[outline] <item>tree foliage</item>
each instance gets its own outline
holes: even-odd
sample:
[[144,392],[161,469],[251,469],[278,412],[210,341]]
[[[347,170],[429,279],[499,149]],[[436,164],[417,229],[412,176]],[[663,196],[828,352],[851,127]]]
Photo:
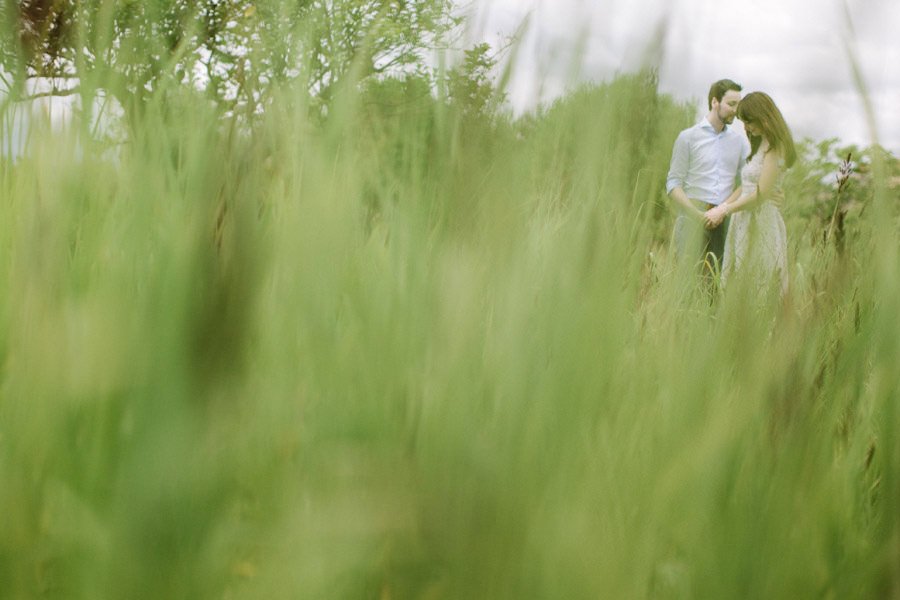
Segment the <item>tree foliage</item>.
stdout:
[[[834,244],[838,250],[844,250],[846,236],[858,237],[865,213],[873,203],[878,187],[884,187],[891,199],[900,200],[900,161],[885,149],[877,145],[862,147],[842,144],[836,137],[818,141],[805,139],[798,142],[799,160],[787,173],[786,190],[789,200],[784,209],[788,223],[793,223],[796,230],[803,231],[813,244]],[[875,164],[880,164],[884,171],[876,176]]]
[[333,97],[335,88],[351,75],[358,78],[424,68],[426,51],[458,22],[451,16],[451,0],[159,0],[112,2],[105,0],[5,0],[2,8],[3,36],[0,45],[0,60],[6,72],[16,74],[18,82],[38,77],[87,81],[116,95],[127,109],[139,109],[149,97],[172,86],[186,85],[230,109],[256,110],[276,85],[299,81],[315,97],[326,103]]

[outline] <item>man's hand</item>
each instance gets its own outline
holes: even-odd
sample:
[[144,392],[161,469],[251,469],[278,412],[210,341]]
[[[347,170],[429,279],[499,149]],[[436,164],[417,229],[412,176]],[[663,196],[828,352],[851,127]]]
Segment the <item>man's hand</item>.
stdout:
[[704,224],[707,229],[715,229],[722,223],[727,215],[727,209],[724,203],[720,205],[708,210],[703,214],[704,218]]

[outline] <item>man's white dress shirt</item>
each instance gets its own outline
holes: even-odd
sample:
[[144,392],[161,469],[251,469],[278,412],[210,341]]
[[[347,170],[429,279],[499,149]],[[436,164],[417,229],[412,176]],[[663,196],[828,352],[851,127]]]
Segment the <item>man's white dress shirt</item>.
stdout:
[[724,201],[740,182],[740,171],[750,153],[750,146],[746,136],[734,128],[726,126],[721,132],[717,132],[705,116],[698,124],[681,132],[675,143],[666,185],[667,194],[680,185],[689,199],[717,205]]

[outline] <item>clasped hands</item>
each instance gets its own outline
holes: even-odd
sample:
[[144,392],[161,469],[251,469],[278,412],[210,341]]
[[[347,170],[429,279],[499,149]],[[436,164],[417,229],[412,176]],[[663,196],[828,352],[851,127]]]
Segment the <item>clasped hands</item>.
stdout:
[[710,209],[703,213],[701,213],[701,221],[704,225],[706,229],[713,229],[719,226],[724,220],[727,215],[727,209],[724,203]]

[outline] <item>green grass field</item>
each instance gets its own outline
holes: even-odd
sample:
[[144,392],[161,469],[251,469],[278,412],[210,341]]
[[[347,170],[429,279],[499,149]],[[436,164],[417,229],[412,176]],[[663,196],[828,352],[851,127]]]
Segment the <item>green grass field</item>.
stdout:
[[234,122],[191,94],[154,99],[117,152],[99,155],[73,132],[36,132],[25,158],[3,165],[0,195],[0,598],[610,598],[900,598],[900,370],[898,200],[878,162],[872,166],[871,195],[848,213],[840,248],[812,213],[798,174],[786,196],[792,290],[785,304],[756,305],[739,285],[710,302],[691,269],[675,264],[667,247],[672,222],[662,187],[674,136],[693,119],[692,110],[658,94],[652,77],[637,75],[579,92],[527,121],[465,112],[402,85],[341,97],[323,123],[311,120],[302,94],[287,86],[251,127]]

